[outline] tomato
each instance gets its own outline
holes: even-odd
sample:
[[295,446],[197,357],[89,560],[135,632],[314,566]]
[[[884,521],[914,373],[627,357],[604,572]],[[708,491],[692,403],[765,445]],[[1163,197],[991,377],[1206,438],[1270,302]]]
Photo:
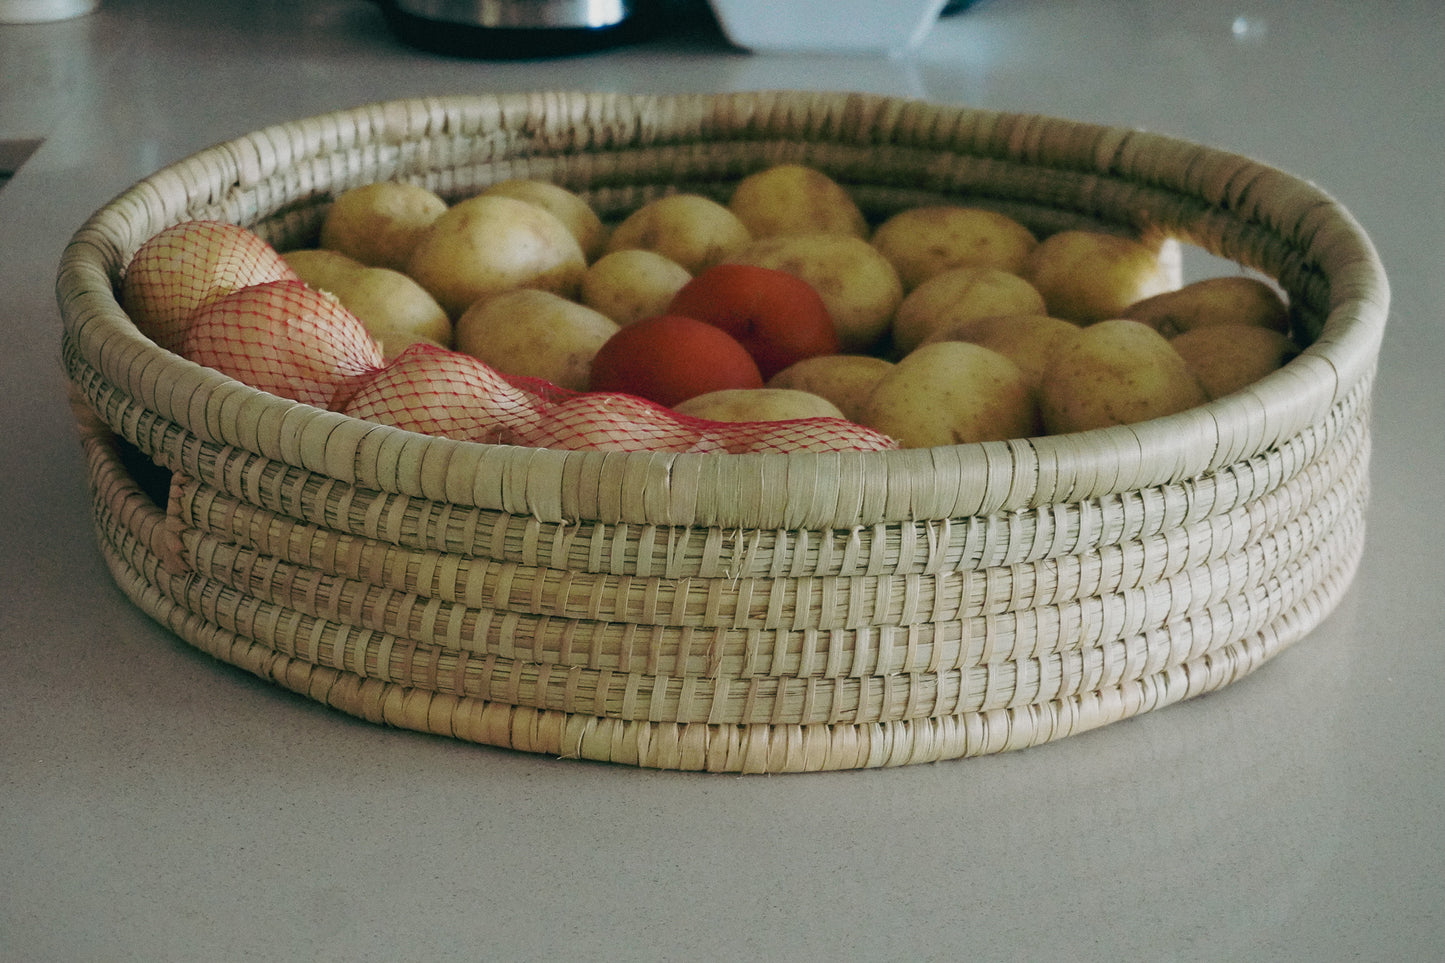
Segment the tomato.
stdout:
[[757,364],[741,344],[721,328],[695,319],[674,315],[658,315],[623,327],[602,346],[593,359],[589,386],[592,391],[614,391],[636,395],[670,407],[696,395],[725,388],[761,388],[763,381]]
[[753,357],[765,379],[804,358],[840,351],[836,327],[823,300],[808,282],[779,270],[742,264],[720,264],[702,271],[678,290],[667,311],[713,324],[733,336]]

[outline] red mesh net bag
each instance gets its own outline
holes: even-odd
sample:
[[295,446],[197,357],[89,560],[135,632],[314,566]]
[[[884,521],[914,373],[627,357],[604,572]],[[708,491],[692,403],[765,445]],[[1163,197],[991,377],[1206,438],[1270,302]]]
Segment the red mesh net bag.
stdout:
[[[135,290],[148,320],[132,316],[157,342],[166,337],[181,355],[272,394],[379,423],[460,440],[563,449],[718,453],[881,450],[897,447],[889,437],[838,417],[759,422],[716,422],[684,416],[658,404],[628,394],[567,391],[541,379],[506,376],[474,357],[426,344],[414,344],[388,364],[361,321],[332,296],[303,284],[268,243],[240,228],[217,232],[212,222],[190,222],[167,231],[164,244],[147,243],[127,270],[125,291]],[[201,248],[186,255],[172,249],[190,238]],[[246,285],[236,281],[247,276],[266,278]],[[175,304],[159,296],[168,291]]]
[[281,279],[299,279],[287,263],[264,239],[247,229],[229,223],[214,221],[187,221],[166,229],[144,242],[128,265],[121,287],[120,302],[140,330],[162,347],[178,352],[190,317],[203,307],[235,291],[251,285]]
[[417,343],[359,385],[342,411],[355,417],[423,433],[465,440],[573,450],[601,450],[732,453],[767,452],[882,450],[896,447],[889,437],[840,418],[813,418],[771,422],[717,422],[683,416],[647,400],[627,394],[569,391],[537,379],[505,376],[472,356]]
[[340,408],[356,385],[373,374],[383,363],[381,350],[362,323],[333,297],[294,280],[279,280],[245,287],[207,305],[190,318],[178,353],[259,389],[319,407]]

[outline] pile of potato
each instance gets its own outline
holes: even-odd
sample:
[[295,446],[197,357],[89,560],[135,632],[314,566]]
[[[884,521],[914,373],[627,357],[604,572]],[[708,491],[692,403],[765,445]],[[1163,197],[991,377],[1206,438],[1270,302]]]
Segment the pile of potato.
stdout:
[[845,188],[815,168],[783,163],[742,179],[726,203],[690,193],[670,193],[609,226],[579,195],[547,182],[512,179],[451,205],[420,186],[396,182],[370,184],[338,195],[325,217],[317,247],[281,255],[303,282],[331,293],[363,322],[390,358],[418,340],[456,349],[511,375],[540,378],[570,390],[587,391],[592,357],[620,328],[666,312],[676,293],[698,273],[717,263],[754,264],[803,278],[822,296],[837,330],[841,352],[807,358],[773,375],[762,389],[691,399],[677,410],[716,420],[761,421],[832,413],[915,447],[1060,433],[1128,423],[1174,413],[1242,388],[1294,356],[1287,304],[1273,284],[1239,273],[1179,286],[1155,244],[1097,232],[1065,231],[1040,239],[1019,222],[990,210],[957,204],[906,209],[872,227]]

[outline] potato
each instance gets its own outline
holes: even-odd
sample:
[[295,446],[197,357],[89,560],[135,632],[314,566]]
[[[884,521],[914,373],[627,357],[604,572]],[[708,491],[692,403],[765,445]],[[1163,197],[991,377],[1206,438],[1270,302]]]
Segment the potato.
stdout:
[[346,279],[357,272],[366,268],[365,264],[335,250],[320,248],[303,248],[284,252],[280,255],[301,280],[315,288],[335,293],[335,288],[345,283]]
[[726,389],[695,396],[673,407],[678,414],[714,421],[737,422],[780,421],[820,417],[844,418],[838,407],[822,397],[800,390],[764,387],[755,389]]
[[629,249],[650,250],[668,257],[693,274],[722,261],[752,240],[748,229],[727,207],[702,195],[681,193],[666,196],[645,204],[629,215],[613,229],[606,246],[607,253]]
[[579,295],[582,303],[606,315],[620,325],[627,325],[647,317],[664,313],[679,289],[692,278],[691,273],[674,261],[657,252],[640,249],[628,249],[605,254],[589,266],[582,280]]
[[387,181],[351,188],[337,197],[325,215],[320,232],[319,247],[342,253],[364,264],[404,270],[413,249],[422,232],[447,210],[447,203],[433,192],[419,185],[403,182]]
[[588,389],[592,361],[598,350],[620,327],[600,313],[548,291],[522,287],[473,304],[456,322],[455,337],[456,348],[509,375],[541,378],[560,387],[582,392]]
[[1060,346],[1048,365],[1039,390],[1040,407],[1046,431],[1055,434],[1133,423],[1186,410],[1208,400],[1204,390],[1178,351],[1152,327],[1133,320],[1110,319],[1080,329],[1079,334]]
[[1005,215],[984,209],[953,205],[929,205],[904,210],[885,220],[874,232],[871,243],[894,265],[907,290],[911,290],[930,277],[948,269],[964,266],[991,267],[1017,274],[1028,254],[1038,244],[1035,235],[1021,223]]
[[551,213],[566,225],[582,249],[585,259],[590,263],[602,254],[606,244],[607,228],[591,205],[579,195],[558,185],[542,180],[518,178],[498,182],[484,189],[481,194],[506,196],[536,204]]
[[1038,433],[1037,407],[1021,370],[1003,355],[978,345],[957,341],[941,341],[918,348],[900,360],[877,384],[863,408],[861,423],[896,439],[902,447],[911,448],[1025,437]]
[[841,350],[849,353],[864,352],[875,346],[887,332],[891,320],[903,297],[902,285],[892,265],[865,240],[851,235],[813,233],[757,239],[728,259],[735,263],[748,264],[779,270],[808,282],[822,298],[834,322]]
[[727,206],[744,224],[754,238],[801,233],[834,233],[868,237],[868,224],[857,204],[843,187],[820,170],[799,164],[779,164],[743,178],[736,186]]
[[567,227],[551,213],[534,204],[508,197],[482,195],[459,202],[440,216],[421,236],[407,264],[406,273],[423,286],[454,319],[474,303],[517,288],[537,288],[571,298],[575,294],[587,265],[581,248]]
[[1179,353],[1212,400],[1244,388],[1280,367],[1298,353],[1296,345],[1282,332],[1258,325],[1209,323],[1184,332],[1171,339],[1171,344]]
[[892,363],[874,356],[851,354],[816,355],[799,361],[777,373],[765,383],[767,388],[784,388],[804,391],[823,397],[838,407],[844,417],[851,421],[859,421],[864,403],[879,379],[892,369]]
[[1121,317],[1130,304],[1176,287],[1175,278],[1154,247],[1130,238],[1084,230],[1065,230],[1042,240],[1030,254],[1020,272],[1043,295],[1049,315],[1084,324]]
[[1250,325],[1283,333],[1289,329],[1289,311],[1284,299],[1267,282],[1243,275],[1204,279],[1137,301],[1124,310],[1120,316],[1149,324],[1167,338],[1207,325]]
[[965,266],[946,270],[929,278],[906,295],[896,311],[891,328],[893,345],[896,351],[905,354],[929,338],[934,331],[972,319],[1000,315],[1044,314],[1044,299],[1031,284],[1018,276],[996,268],[977,266]]
[[369,267],[338,252],[322,249],[299,249],[284,253],[283,257],[301,279],[314,288],[331,293],[360,320],[381,346],[387,359],[392,359],[411,344],[420,341],[440,346],[450,346],[452,337],[452,323],[447,314],[430,294],[407,275],[389,268]]
[[1066,340],[1076,336],[1082,329],[1073,323],[1041,314],[970,318],[934,332],[924,344],[945,340],[965,341],[986,347],[1007,357],[1021,369],[1029,386],[1036,391],[1051,357]]
[[373,267],[363,269],[349,279],[334,293],[342,303],[358,317],[382,347],[385,355],[390,359],[418,340],[441,346],[452,344],[452,323],[448,315],[431,295],[407,275],[389,268]]

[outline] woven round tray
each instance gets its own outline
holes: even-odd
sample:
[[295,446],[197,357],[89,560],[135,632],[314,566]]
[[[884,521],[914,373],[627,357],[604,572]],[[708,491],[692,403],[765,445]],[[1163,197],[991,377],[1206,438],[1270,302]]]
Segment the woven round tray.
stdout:
[[[365,720],[521,750],[655,767],[728,771],[794,771],[901,765],[1026,747],[1129,717],[1232,683],[1308,632],[1331,610],[1353,576],[1364,538],[1370,385],[1386,316],[1388,285],[1370,242],[1342,206],[1311,185],[1248,159],[1149,133],[865,95],[776,92],[665,97],[558,93],[399,100],[280,125],[208,149],[147,178],[97,212],[66,248],[58,279],[66,364],[88,461],[99,541],[119,586],[149,614],[202,651]],[[161,350],[135,330],[113,294],[125,265],[144,239],[182,219],[215,218],[250,226],[281,247],[312,241],[332,197],[363,182],[408,178],[454,200],[507,177],[543,177],[583,194],[609,219],[673,189],[724,197],[743,175],[784,160],[817,166],[847,186],[874,220],[917,203],[947,201],[1000,209],[1042,234],[1069,227],[1169,235],[1274,277],[1289,294],[1304,354],[1247,390],[1170,418],[1070,435],[881,453],[742,455],[570,452],[456,442],[379,426],[276,398]]]

